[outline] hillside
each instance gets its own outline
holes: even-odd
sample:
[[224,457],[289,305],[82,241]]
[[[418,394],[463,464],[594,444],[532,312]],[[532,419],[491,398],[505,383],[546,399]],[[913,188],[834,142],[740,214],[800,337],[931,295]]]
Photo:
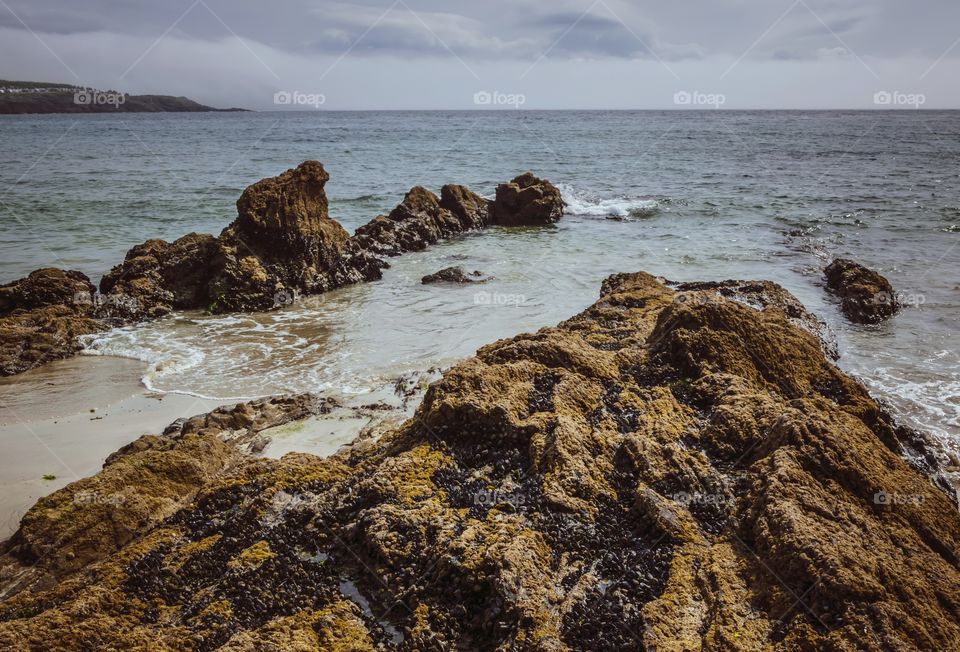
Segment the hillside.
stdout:
[[73,85],[37,82],[23,82],[0,80],[0,114],[82,113],[139,112],[192,112],[239,111],[244,109],[219,109],[201,104],[183,96],[155,95],[130,95],[118,91],[87,89]]

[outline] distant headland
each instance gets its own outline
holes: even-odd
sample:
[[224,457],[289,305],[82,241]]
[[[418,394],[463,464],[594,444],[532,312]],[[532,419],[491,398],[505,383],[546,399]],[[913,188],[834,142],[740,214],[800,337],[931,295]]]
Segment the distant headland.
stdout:
[[220,109],[204,105],[182,96],[156,95],[132,95],[114,90],[104,90],[67,84],[0,80],[0,114],[92,113],[135,112],[198,112],[245,111],[238,108]]

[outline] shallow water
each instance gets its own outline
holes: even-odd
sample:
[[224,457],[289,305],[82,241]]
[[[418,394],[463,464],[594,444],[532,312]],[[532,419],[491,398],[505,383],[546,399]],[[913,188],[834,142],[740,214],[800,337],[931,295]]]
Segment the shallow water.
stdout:
[[[5,282],[46,264],[80,268],[96,280],[131,246],[149,237],[174,238],[193,230],[217,233],[235,216],[233,204],[244,186],[310,158],[322,160],[330,173],[331,215],[352,229],[394,206],[416,183],[437,191],[444,182],[459,182],[489,196],[497,183],[529,168],[561,186],[570,213],[556,226],[537,229],[495,229],[454,238],[428,250],[393,259],[382,281],[343,289],[267,314],[218,316],[183,314],[90,339],[89,353],[136,357],[152,364],[144,382],[151,388],[218,398],[241,398],[304,390],[361,396],[404,372],[452,364],[490,341],[556,323],[595,301],[603,277],[615,272],[643,270],[675,280],[762,278],[780,282],[829,323],[840,343],[842,367],[860,377],[907,421],[938,434],[953,450],[960,450],[960,360],[957,350],[960,309],[960,176],[960,112],[437,112],[82,116],[0,116],[0,189],[7,188],[0,207],[0,274]],[[837,255],[851,256],[885,273],[909,305],[900,316],[877,328],[848,325],[821,286],[820,269]],[[457,287],[420,284],[419,277],[455,263],[494,276],[490,283]]]

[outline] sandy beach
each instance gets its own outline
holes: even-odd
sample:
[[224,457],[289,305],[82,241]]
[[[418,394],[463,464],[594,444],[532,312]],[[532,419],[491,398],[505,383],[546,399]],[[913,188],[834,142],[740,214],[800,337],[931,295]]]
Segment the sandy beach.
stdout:
[[[208,412],[221,405],[233,405],[236,401],[210,400],[182,394],[151,392],[144,388],[140,380],[147,365],[138,361],[110,356],[84,356],[51,363],[17,376],[0,379],[0,444],[5,452],[0,477],[0,541],[15,532],[23,515],[39,499],[70,483],[98,472],[107,456],[144,434],[159,434],[174,420]],[[397,423],[412,413],[418,400],[404,401],[385,385],[379,392],[365,395],[359,403],[379,405],[373,410],[345,404],[325,414],[264,431],[272,439],[262,455],[277,458],[289,452],[305,452],[326,457],[364,432]]]
[[72,359],[51,363],[21,375],[0,380],[0,434],[5,462],[0,472],[0,540],[15,531],[21,517],[38,499],[76,480],[96,473],[108,455],[143,434],[160,433],[173,420],[211,410],[221,403],[185,395],[149,393],[139,382],[146,365],[138,361],[106,356],[81,356]]

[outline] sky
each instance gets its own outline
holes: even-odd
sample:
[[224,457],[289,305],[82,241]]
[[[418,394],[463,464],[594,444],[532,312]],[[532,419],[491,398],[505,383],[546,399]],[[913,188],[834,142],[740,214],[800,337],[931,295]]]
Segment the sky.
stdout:
[[270,0],[0,0],[0,78],[70,83],[125,92],[184,95],[208,105],[266,110],[437,109],[913,109],[960,108],[960,3],[956,0],[641,0],[445,0]]

